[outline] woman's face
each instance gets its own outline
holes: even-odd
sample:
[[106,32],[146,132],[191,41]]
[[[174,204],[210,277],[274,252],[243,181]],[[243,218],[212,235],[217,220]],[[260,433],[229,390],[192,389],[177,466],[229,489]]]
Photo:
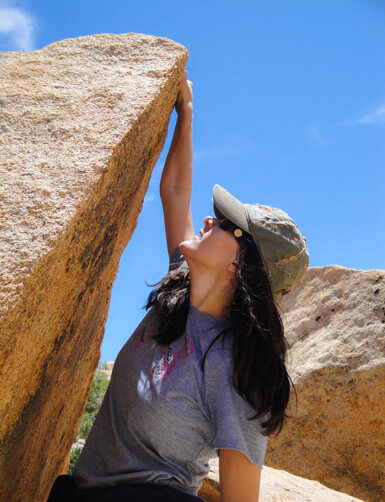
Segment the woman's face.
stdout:
[[180,249],[189,264],[189,259],[204,265],[208,268],[218,270],[226,270],[231,263],[237,259],[240,247],[238,242],[231,231],[221,229],[219,225],[218,219],[212,216],[206,216],[203,221],[203,227],[199,232],[200,238],[195,237],[194,239],[180,243]]

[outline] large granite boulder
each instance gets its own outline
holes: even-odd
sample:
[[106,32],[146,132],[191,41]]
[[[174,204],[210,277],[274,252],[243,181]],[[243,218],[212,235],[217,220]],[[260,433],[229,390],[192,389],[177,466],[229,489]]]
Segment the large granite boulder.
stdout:
[[304,280],[289,294],[283,297],[279,305],[290,345],[288,365],[288,370],[294,382],[298,395],[298,409],[295,408],[295,395],[291,399],[288,414],[292,415],[279,436],[269,440],[265,461],[267,465],[310,479],[314,479],[335,490],[353,495],[367,501],[383,501],[385,490],[385,418],[385,270],[362,271],[335,266],[308,269]]
[[60,41],[33,52],[9,52],[0,54],[0,100],[1,112],[0,169],[0,331],[0,500],[16,502],[28,500],[43,502],[56,475],[67,471],[70,448],[76,436],[95,369],[98,364],[112,286],[118,270],[119,260],[135,228],[153,168],[164,146],[169,122],[188,56],[187,48],[169,39],[141,34],[129,33],[124,35],[101,34]]

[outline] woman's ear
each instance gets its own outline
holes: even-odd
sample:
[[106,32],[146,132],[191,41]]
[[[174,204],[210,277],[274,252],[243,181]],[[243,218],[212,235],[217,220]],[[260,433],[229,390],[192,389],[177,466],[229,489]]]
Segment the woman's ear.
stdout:
[[234,276],[237,272],[237,263],[238,262],[234,261],[228,266],[228,269]]

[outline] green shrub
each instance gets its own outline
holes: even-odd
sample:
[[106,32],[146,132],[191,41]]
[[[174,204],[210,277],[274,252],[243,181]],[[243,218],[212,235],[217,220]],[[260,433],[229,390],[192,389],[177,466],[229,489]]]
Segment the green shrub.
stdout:
[[68,474],[71,475],[73,475],[74,469],[78,460],[79,457],[82,450],[82,447],[78,446],[76,446],[71,450],[70,457],[70,461]]
[[[104,396],[108,387],[109,381],[107,375],[103,372],[107,367],[107,363],[99,363],[92,382],[90,391],[85,409],[85,411],[80,424],[77,439],[82,439],[87,440],[90,431],[101,406]],[[74,446],[71,451],[70,456],[69,474],[71,475],[77,462],[83,447],[78,446]]]

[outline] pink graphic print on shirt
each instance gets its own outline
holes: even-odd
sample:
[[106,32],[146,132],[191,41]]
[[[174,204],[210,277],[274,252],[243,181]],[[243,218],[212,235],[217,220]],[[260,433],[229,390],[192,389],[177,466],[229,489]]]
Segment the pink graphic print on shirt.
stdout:
[[[176,362],[190,356],[194,353],[194,346],[189,334],[186,333],[186,338],[182,347],[177,351],[173,351],[172,343],[166,349],[159,344],[157,344],[162,357],[157,363],[153,360],[151,371],[154,381],[164,380],[169,376],[175,366]],[[147,341],[153,338],[157,330],[150,325],[148,325],[136,330],[133,334],[134,340],[134,347],[136,350]]]
[[172,345],[168,346],[167,350],[160,348],[161,353],[163,357],[159,361],[158,363],[153,362],[152,369],[152,373],[154,381],[165,380],[170,374],[173,370],[177,361],[185,358],[191,356],[194,352],[194,347],[190,336],[186,333],[186,338],[184,343],[182,347],[177,351],[173,351]]

